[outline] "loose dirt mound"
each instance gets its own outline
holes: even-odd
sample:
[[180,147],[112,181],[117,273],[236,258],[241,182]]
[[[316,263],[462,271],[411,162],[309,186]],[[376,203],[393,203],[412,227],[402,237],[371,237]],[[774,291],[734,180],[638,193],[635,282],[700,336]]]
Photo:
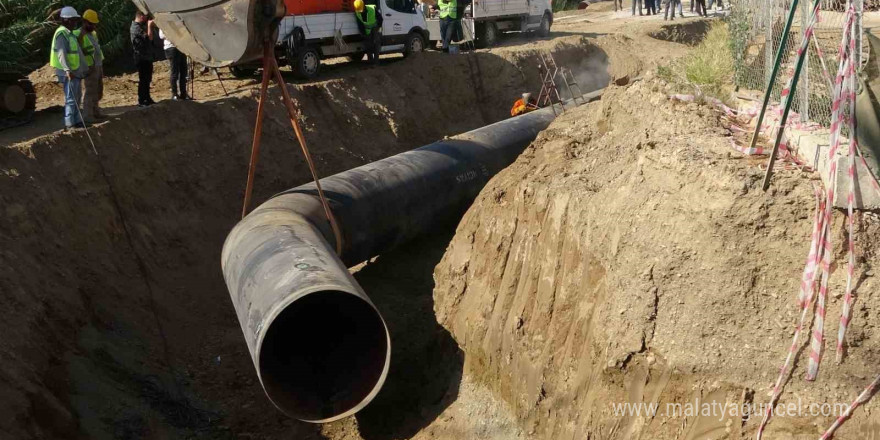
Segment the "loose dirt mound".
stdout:
[[[530,438],[629,438],[676,439],[743,438],[753,435],[761,417],[748,420],[667,413],[667,403],[766,403],[799,316],[795,301],[809,242],[814,204],[810,176],[796,171],[779,171],[769,194],[760,190],[762,159],[746,158],[732,149],[719,112],[704,106],[669,101],[660,82],[648,80],[606,92],[601,102],[564,114],[514,164],[494,178],[465,216],[435,273],[435,310],[440,324],[448,329],[465,353],[464,375],[487,386],[511,406]],[[851,351],[843,366],[833,365],[837,319],[826,320],[827,353],[817,383],[802,381],[807,353],[803,353],[781,403],[831,403],[848,403],[875,377],[880,359],[880,298],[874,268],[880,261],[875,244],[880,237],[880,217],[870,213],[860,216],[857,241],[859,294],[848,336]],[[815,438],[834,418],[806,415],[774,418],[766,439]],[[836,438],[857,439],[876,427],[876,409],[868,408],[849,422]],[[659,403],[657,417],[615,415],[611,403]],[[838,316],[846,276],[843,263],[833,269],[829,318]],[[833,229],[836,261],[845,262],[843,221],[837,217]]]
[[[219,269],[221,245],[239,214],[256,104],[252,90],[232,98],[204,103],[166,102],[144,110],[133,111],[91,129],[101,159],[93,155],[84,132],[49,136],[0,150],[0,329],[0,438],[46,438],[320,438],[319,427],[291,421],[272,408],[258,384]],[[349,77],[293,87],[292,93],[304,111],[302,121],[321,175],[329,175],[508,117],[509,106],[524,90],[537,91],[540,86],[535,49],[452,57],[430,54]],[[332,436],[409,437],[434,418],[455,396],[446,389],[461,367],[456,345],[432,318],[430,295],[394,298],[389,292],[408,292],[404,283],[387,288],[388,279],[367,268],[358,277],[382,307],[398,311],[388,325],[409,351],[397,352],[387,388],[357,420],[359,427],[325,428]],[[274,89],[264,128],[263,146],[257,173],[255,202],[310,179]],[[559,65],[575,67],[583,60],[599,58],[597,75],[605,75],[604,51],[580,37],[567,37],[552,44]],[[428,274],[440,256],[419,255],[407,264]],[[419,292],[431,292],[431,279],[416,279]]]

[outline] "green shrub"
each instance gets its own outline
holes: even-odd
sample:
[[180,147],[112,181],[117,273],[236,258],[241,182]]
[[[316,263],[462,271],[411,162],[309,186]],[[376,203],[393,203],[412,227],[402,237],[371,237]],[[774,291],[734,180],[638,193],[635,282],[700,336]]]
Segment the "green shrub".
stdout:
[[670,83],[679,91],[687,93],[692,93],[698,96],[711,96],[726,102],[730,102],[733,85],[734,63],[730,50],[728,26],[722,22],[715,22],[701,43],[697,46],[685,57],[675,61],[669,65],[658,67],[658,76]]
[[40,67],[48,62],[52,36],[58,25],[57,19],[58,13],[63,6],[73,6],[81,13],[90,8],[98,12],[100,23],[98,27],[99,38],[106,58],[110,61],[122,55],[128,45],[128,35],[130,23],[134,15],[135,8],[130,0],[68,0],[64,1],[52,0],[0,0],[0,70],[26,73]]

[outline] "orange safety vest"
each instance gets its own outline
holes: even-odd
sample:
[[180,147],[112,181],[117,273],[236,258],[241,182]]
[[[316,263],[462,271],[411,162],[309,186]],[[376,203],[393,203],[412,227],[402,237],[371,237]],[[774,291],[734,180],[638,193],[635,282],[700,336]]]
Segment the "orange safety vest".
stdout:
[[525,112],[526,106],[522,99],[518,99],[514,104],[510,112],[511,116],[516,116],[521,114]]
[[533,100],[530,100],[533,106],[531,107],[520,98],[514,104],[510,112],[512,116],[517,116],[534,110],[535,109]]

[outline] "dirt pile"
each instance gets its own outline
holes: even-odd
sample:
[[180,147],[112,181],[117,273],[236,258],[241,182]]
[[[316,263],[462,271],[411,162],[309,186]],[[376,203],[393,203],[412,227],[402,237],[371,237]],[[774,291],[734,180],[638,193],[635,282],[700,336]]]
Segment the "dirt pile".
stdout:
[[[128,112],[90,130],[101,156],[95,158],[84,132],[47,136],[0,150],[0,328],[5,336],[0,346],[0,438],[46,438],[322,438],[321,428],[289,420],[273,409],[258,384],[220,273],[220,247],[239,214],[256,104],[253,89],[227,99],[207,102],[164,102],[150,108]],[[322,82],[292,87],[293,98],[301,105],[306,136],[322,176],[335,173],[505,118],[510,106],[522,91],[539,89],[536,49],[512,50],[455,57],[432,54]],[[387,285],[406,271],[378,271],[367,268],[357,275],[380,307],[396,310],[388,324],[408,351],[395,353],[391,379],[370,410],[358,415],[357,426],[324,427],[330,436],[409,437],[431,421],[456,393],[446,391],[461,365],[457,346],[431,316],[430,276],[412,281],[426,295],[395,296],[388,292],[408,292],[406,284]],[[257,204],[274,193],[306,182],[310,178],[275,91],[268,109],[254,199]],[[604,50],[580,37],[566,37],[551,44],[560,66],[590,58],[606,59]],[[427,275],[441,255],[415,251],[408,265]]]
[[[810,176],[798,171],[779,171],[770,192],[760,191],[763,158],[746,158],[733,150],[720,113],[710,107],[670,101],[663,83],[648,76],[647,80],[606,92],[601,101],[562,115],[513,165],[492,179],[463,219],[435,274],[435,310],[439,323],[451,333],[464,352],[464,377],[486,386],[510,405],[529,439],[614,438],[690,439],[745,438],[753,435],[761,416],[743,422],[737,417],[700,416],[700,403],[765,405],[799,317],[795,301],[810,238],[814,202]],[[780,403],[803,404],[804,415],[774,418],[767,439],[816,438],[834,419],[809,413],[808,404],[847,404],[875,377],[880,359],[880,280],[875,276],[880,219],[875,212],[860,215],[857,242],[859,292],[848,337],[851,348],[843,366],[834,366],[833,349],[845,280],[844,263],[835,266],[832,278],[825,360],[816,383],[802,381],[808,353],[803,353]],[[856,439],[877,427],[876,402],[841,429],[837,438]],[[656,417],[614,411],[613,403],[659,404]],[[833,230],[836,262],[845,261],[843,220],[836,217]],[[697,404],[697,414],[670,413],[668,404]]]

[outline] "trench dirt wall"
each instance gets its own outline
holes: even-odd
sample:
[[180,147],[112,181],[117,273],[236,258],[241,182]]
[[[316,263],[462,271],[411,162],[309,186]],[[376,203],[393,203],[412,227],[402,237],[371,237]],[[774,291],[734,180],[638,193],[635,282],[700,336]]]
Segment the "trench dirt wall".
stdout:
[[[795,169],[777,170],[770,192],[760,190],[763,158],[748,158],[730,148],[731,134],[721,112],[703,105],[670,101],[666,85],[650,76],[628,87],[612,87],[600,101],[560,116],[513,165],[493,178],[466,214],[435,272],[435,315],[464,351],[463,373],[508,403],[529,439],[630,438],[675,439],[752,438],[761,415],[748,419],[665,413],[668,403],[766,404],[800,314],[795,302],[810,241],[814,203],[811,174]],[[876,377],[880,351],[877,241],[880,236],[880,217],[874,212],[859,215],[856,240],[858,295],[848,335],[849,353],[843,365],[834,365],[834,348],[845,281],[845,227],[838,212],[832,229],[835,251],[825,332],[825,357],[816,383],[803,381],[808,350],[802,353],[780,404],[848,404]],[[773,418],[766,439],[818,438],[835,418],[806,416]],[[876,403],[855,416],[834,438],[860,440],[876,428]],[[657,416],[614,413],[613,403],[660,404]]]

